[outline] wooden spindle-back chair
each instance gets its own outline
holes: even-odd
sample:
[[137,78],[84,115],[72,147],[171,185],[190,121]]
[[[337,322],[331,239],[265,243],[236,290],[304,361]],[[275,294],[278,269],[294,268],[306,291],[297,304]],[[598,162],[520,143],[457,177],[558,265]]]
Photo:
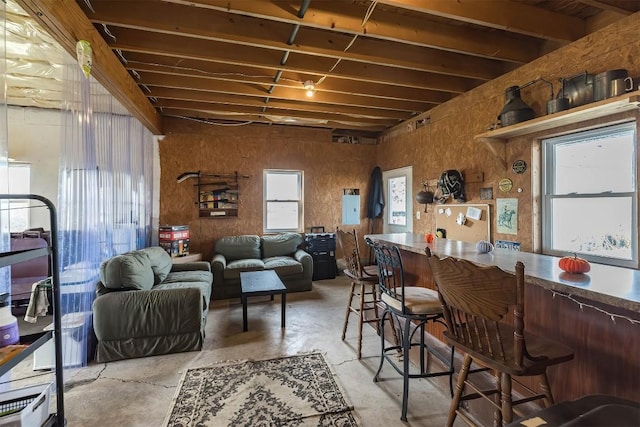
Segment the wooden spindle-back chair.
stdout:
[[[461,401],[484,397],[494,405],[494,426],[512,422],[515,405],[540,399],[548,406],[554,403],[546,371],[549,366],[573,359],[573,351],[562,344],[547,338],[534,335],[525,331],[524,276],[524,266],[522,262],[516,262],[514,275],[495,266],[480,266],[471,262],[450,257],[441,258],[426,249],[428,260],[443,308],[447,329],[444,333],[444,340],[465,354],[449,414],[448,426],[452,425],[457,415],[461,415],[468,424],[475,424],[461,408]],[[539,376],[539,390],[532,391],[531,395],[517,400],[512,399],[512,376]],[[493,370],[495,374],[495,389],[481,390],[468,379],[472,363]],[[473,392],[464,394],[467,385]]]

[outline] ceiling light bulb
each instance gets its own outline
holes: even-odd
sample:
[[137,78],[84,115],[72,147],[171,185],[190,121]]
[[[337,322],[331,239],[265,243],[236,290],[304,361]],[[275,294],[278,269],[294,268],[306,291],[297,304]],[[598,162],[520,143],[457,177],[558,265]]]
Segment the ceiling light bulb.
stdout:
[[308,80],[304,82],[304,87],[306,90],[306,96],[309,97],[313,97],[313,96],[315,93],[315,85],[313,81],[309,80]]

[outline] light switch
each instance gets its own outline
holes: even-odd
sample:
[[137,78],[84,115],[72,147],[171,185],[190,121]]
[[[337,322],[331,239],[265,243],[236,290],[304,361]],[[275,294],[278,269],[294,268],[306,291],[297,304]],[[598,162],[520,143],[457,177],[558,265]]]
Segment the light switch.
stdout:
[[421,216],[421,212],[420,211],[416,211],[416,219],[417,219],[419,220]]

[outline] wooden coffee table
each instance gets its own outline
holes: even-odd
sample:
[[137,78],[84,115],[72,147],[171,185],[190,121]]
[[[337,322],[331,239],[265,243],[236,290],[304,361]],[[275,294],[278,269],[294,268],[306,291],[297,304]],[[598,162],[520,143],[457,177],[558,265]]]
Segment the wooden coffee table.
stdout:
[[281,328],[285,328],[286,296],[286,288],[274,270],[262,270],[264,271],[240,272],[241,288],[242,290],[241,297],[243,309],[243,331],[248,331],[247,300],[248,296],[260,296],[269,295],[273,301],[275,294],[281,294]]

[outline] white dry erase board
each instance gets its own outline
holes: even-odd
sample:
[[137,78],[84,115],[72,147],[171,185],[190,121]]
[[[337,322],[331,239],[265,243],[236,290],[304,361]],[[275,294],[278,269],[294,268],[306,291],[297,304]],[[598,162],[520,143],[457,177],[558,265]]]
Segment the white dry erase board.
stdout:
[[476,243],[480,240],[490,240],[490,205],[486,204],[444,204],[440,205],[435,205],[436,219],[436,229],[446,229],[446,238],[454,240]]

